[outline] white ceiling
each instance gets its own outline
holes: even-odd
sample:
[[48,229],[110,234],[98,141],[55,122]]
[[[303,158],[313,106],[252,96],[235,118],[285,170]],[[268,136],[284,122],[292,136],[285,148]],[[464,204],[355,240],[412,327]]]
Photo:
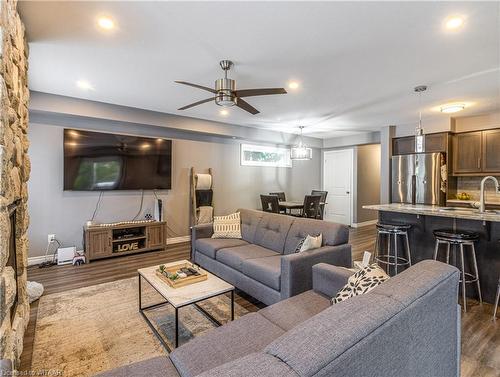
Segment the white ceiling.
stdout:
[[[413,86],[427,84],[429,89],[422,98],[425,120],[444,120],[449,117],[435,110],[436,105],[453,101],[464,101],[471,104],[460,116],[483,113],[500,107],[500,2],[257,2],[19,2],[20,13],[25,23],[30,43],[30,89],[39,91],[243,125],[295,132],[299,123],[307,127],[305,134],[325,138],[378,129],[384,125],[413,123],[417,120],[418,101]],[[285,95],[247,98],[261,113],[255,116],[233,107],[225,118],[219,114],[220,108],[211,102],[185,111],[177,111],[179,107],[208,97],[206,92],[174,83],[174,80],[183,80],[211,87],[215,79],[223,77],[218,62],[225,58],[233,60],[236,65],[229,76],[237,80],[238,88],[271,87],[286,86],[291,79],[300,82],[300,88]],[[442,22],[451,15],[463,15],[466,21],[462,29],[452,32],[445,30]],[[96,28],[96,18],[101,15],[112,16],[118,27],[110,33]],[[95,90],[83,91],[74,84],[79,79],[89,80]]]

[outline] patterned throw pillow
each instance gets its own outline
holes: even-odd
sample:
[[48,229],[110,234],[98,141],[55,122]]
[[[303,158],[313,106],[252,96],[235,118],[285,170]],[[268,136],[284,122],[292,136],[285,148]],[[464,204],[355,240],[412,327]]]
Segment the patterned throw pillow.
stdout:
[[214,216],[213,225],[213,233],[212,238],[231,238],[242,239],[241,230],[240,212],[224,216]]
[[307,235],[304,239],[300,240],[295,249],[295,253],[297,253],[303,251],[315,249],[321,247],[322,243],[322,234],[320,233],[315,236]]
[[350,276],[347,283],[337,294],[332,300],[333,303],[338,303],[352,297],[366,293],[373,289],[383,282],[389,279],[389,277],[381,267],[375,263],[368,266]]

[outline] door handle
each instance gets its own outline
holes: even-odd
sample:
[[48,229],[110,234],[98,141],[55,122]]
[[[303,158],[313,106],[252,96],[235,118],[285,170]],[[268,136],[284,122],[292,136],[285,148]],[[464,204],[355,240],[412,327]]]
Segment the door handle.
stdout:
[[350,192],[348,191],[346,191],[346,194],[350,194]]

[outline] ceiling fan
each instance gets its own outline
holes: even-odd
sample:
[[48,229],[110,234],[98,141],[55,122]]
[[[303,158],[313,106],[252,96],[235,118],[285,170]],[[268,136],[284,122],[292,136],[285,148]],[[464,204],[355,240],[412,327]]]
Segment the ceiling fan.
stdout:
[[177,83],[190,86],[204,90],[214,94],[214,96],[179,108],[178,110],[185,110],[207,102],[214,101],[218,105],[224,107],[230,107],[235,105],[240,108],[254,115],[260,112],[244,100],[241,98],[246,97],[266,95],[283,94],[287,93],[284,88],[269,88],[236,90],[236,81],[227,77],[228,72],[233,65],[233,62],[229,60],[221,60],[220,65],[224,72],[224,77],[215,81],[215,89],[183,81],[174,81]]

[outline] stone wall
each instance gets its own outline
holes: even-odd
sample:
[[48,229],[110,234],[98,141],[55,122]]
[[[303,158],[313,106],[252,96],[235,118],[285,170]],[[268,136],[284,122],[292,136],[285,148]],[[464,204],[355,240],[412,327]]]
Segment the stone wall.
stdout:
[[[22,350],[24,332],[29,319],[29,304],[26,290],[28,245],[27,240],[28,215],[27,210],[27,183],[30,172],[30,164],[27,153],[28,145],[27,135],[29,90],[27,85],[28,51],[24,27],[17,12],[17,0],[0,0],[0,158],[0,359],[10,359],[18,366]],[[16,238],[17,262],[18,306],[11,321],[10,309],[15,296],[16,286],[13,269],[6,266],[9,254],[9,242],[11,225],[8,206],[18,200],[15,240]]]

